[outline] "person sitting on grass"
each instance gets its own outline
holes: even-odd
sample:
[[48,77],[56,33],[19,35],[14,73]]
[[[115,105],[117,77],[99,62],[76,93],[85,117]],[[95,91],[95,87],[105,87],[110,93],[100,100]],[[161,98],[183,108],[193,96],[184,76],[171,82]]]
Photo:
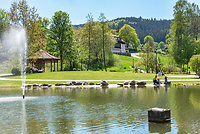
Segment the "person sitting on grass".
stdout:
[[154,76],[153,81],[154,85],[156,84],[160,84],[159,83],[157,79],[157,75],[155,75],[155,78]]
[[159,84],[162,84],[162,81],[161,83],[160,78],[157,79],[157,80]]
[[160,72],[163,77],[165,75],[162,69],[161,70]]
[[168,83],[167,76],[165,76],[165,83]]

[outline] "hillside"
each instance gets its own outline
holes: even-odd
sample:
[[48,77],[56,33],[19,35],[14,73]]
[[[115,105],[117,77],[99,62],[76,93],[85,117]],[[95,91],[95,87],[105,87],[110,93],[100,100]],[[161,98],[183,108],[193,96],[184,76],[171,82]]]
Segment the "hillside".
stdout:
[[[109,20],[107,24],[113,29],[119,30],[124,24],[127,24],[134,28],[135,28],[137,35],[138,33],[138,37],[143,44],[144,39],[147,35],[151,35],[154,38],[155,42],[159,42],[163,41],[163,42],[165,41],[165,37],[167,33],[168,33],[170,28],[171,20],[164,20],[148,19],[144,19],[141,17],[138,18],[134,17],[126,17],[122,18],[118,18],[110,21]],[[73,27],[80,27],[84,25],[82,24],[80,25],[76,25]]]

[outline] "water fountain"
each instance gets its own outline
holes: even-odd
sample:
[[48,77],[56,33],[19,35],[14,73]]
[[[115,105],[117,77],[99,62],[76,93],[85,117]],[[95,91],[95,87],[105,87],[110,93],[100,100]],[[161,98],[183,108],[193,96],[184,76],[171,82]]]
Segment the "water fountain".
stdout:
[[26,29],[20,26],[14,26],[16,27],[12,27],[7,31],[5,33],[3,39],[3,45],[5,50],[8,55],[13,55],[14,53],[14,57],[11,58],[15,58],[19,59],[18,62],[20,66],[21,70],[22,90],[23,88],[23,100],[25,97],[25,87],[26,73],[27,59],[26,61],[27,53],[27,40]]

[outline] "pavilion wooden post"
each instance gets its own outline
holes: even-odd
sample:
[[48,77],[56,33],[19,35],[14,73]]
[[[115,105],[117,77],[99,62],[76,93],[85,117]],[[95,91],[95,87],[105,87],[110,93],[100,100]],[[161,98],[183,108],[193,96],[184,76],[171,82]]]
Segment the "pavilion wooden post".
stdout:
[[45,60],[43,60],[44,66],[44,73],[45,71]]
[[57,61],[57,72],[58,70],[58,59]]
[[55,59],[54,61],[54,73],[55,71]]
[[51,73],[52,71],[52,59],[51,61]]

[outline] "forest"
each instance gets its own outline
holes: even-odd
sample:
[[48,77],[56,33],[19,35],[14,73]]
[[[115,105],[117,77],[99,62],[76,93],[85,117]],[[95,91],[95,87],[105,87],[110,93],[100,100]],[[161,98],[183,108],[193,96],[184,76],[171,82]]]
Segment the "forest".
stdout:
[[[154,18],[149,19],[145,19],[141,17],[138,18],[134,17],[126,17],[122,18],[118,18],[113,20],[107,21],[107,23],[111,29],[116,30],[117,32],[125,25],[123,24],[127,24],[134,28],[137,32],[138,37],[141,43],[144,44],[144,38],[148,35],[152,36],[154,38],[155,42],[161,42],[161,41],[165,42],[165,38],[168,33],[169,33],[170,25],[172,20],[157,20]],[[85,25],[83,24],[79,24],[81,25],[74,25],[75,28],[81,27]]]

